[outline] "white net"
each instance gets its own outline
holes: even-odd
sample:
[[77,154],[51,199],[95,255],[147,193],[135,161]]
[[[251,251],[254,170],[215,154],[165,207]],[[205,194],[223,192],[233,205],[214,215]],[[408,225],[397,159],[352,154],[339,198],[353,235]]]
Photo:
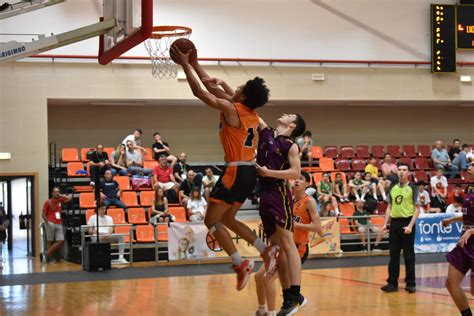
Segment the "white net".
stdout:
[[152,74],[155,78],[166,79],[176,78],[177,75],[178,65],[172,61],[169,55],[169,50],[172,43],[179,38],[189,38],[192,30],[186,27],[172,26],[164,26],[162,27],[155,27],[152,36],[143,43],[149,54],[152,65]]

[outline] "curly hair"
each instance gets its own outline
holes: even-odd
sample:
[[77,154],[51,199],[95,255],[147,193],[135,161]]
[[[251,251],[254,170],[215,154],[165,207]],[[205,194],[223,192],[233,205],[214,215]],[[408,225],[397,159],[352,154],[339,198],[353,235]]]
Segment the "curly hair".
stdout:
[[265,84],[265,82],[262,78],[256,77],[254,79],[247,81],[242,90],[243,95],[245,95],[245,100],[242,102],[248,107],[254,109],[264,106],[268,102],[269,96],[269,90]]

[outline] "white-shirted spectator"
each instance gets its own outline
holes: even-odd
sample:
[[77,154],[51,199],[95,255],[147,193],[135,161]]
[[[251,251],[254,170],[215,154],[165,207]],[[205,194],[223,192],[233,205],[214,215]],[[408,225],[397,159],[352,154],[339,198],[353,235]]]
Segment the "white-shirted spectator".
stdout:
[[201,192],[200,188],[196,187],[194,187],[191,192],[190,198],[187,202],[187,208],[189,216],[191,222],[203,222],[207,209],[207,203],[205,199],[201,196]]
[[142,151],[146,151],[145,150],[141,145],[141,138],[143,133],[141,129],[136,129],[134,132],[123,139],[122,144],[123,144],[127,145],[127,141],[132,141],[133,145],[134,148]]
[[418,198],[416,205],[420,205],[420,213],[430,213],[431,211],[431,205],[430,207],[431,200],[430,195],[427,190],[424,189],[426,185],[424,181],[419,181],[415,184],[418,186],[419,193],[418,191],[417,200]]
[[456,197],[454,203],[450,204],[446,209],[446,213],[448,214],[461,213],[462,215],[462,210],[463,198],[459,196],[460,197]]
[[210,193],[216,184],[219,179],[219,176],[215,175],[214,174],[212,168],[207,168],[205,171],[205,175],[202,179],[202,183],[204,190],[205,199],[208,201],[209,199]]
[[431,187],[432,191],[431,193],[432,197],[432,202],[431,200],[432,211],[436,211],[433,208],[437,208],[443,212],[446,206],[447,190],[448,184],[447,178],[443,175],[444,171],[443,167],[439,167],[436,172],[435,176],[431,177],[430,182]]

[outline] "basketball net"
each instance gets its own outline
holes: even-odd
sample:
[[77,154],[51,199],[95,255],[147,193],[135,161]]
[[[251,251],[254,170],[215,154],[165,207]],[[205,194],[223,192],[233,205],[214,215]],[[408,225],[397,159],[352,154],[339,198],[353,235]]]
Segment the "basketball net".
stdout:
[[155,26],[149,39],[144,42],[145,47],[149,54],[152,65],[152,74],[155,78],[166,79],[176,78],[177,74],[178,65],[172,61],[169,55],[169,50],[172,43],[179,38],[189,38],[192,32],[191,28],[180,26]]

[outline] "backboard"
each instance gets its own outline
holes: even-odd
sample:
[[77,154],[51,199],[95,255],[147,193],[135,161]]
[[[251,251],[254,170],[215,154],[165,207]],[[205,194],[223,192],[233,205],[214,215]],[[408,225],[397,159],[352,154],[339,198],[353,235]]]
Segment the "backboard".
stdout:
[[151,34],[153,25],[153,0],[104,0],[103,5],[103,21],[111,20],[115,19],[115,26],[106,33],[99,37],[99,63],[103,65],[107,64],[127,51],[149,38]]

